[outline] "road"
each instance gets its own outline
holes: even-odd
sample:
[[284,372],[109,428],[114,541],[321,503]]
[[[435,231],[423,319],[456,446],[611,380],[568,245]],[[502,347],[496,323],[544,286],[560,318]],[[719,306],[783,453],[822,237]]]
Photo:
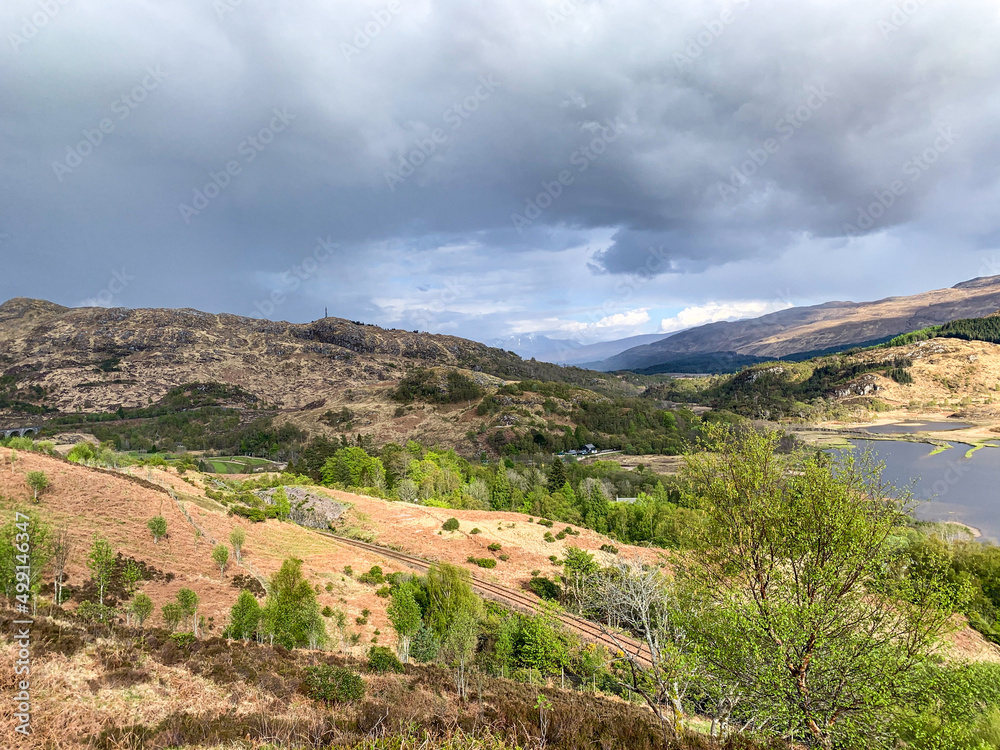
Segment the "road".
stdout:
[[[613,637],[599,625],[583,618],[566,613],[559,613],[554,616],[567,629],[576,633],[585,640],[607,647],[613,654],[625,648],[633,655],[637,655],[640,663],[648,666],[651,662],[649,648],[638,640],[617,634]],[[482,596],[524,613],[535,613],[541,600],[530,594],[489,581],[473,573],[472,578],[473,589]],[[327,532],[317,531],[316,533],[332,538],[340,543],[355,547],[402,563],[421,572],[426,572],[432,563],[428,560],[374,544],[344,537]]]

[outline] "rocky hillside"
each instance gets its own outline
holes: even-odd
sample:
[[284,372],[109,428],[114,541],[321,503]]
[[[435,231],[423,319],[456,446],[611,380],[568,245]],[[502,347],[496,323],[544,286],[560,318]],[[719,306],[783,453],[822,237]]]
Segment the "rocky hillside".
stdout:
[[871,302],[830,302],[814,306],[792,308],[750,320],[715,323],[684,331],[648,345],[633,348],[591,366],[604,371],[627,369],[654,372],[717,372],[760,361],[845,349],[856,345],[880,342],[899,334],[961,318],[984,317],[1000,309],[1000,275],[967,281],[948,289],[942,289],[911,296],[893,297]]
[[[593,385],[618,381],[596,373],[523,360],[515,354],[456,337],[386,329],[337,318],[327,318],[301,325],[183,309],[67,308],[40,300],[12,299],[0,306],[0,428],[44,423],[59,415],[137,409],[160,403],[175,387],[192,383],[217,383],[233,387],[212,405],[232,406],[311,430],[380,432],[379,437],[421,436],[449,438],[452,426],[418,406],[403,415],[386,394],[414,367],[459,369],[480,386],[494,386],[506,379],[536,378]],[[346,408],[353,412],[350,420],[324,427],[322,420],[329,412]]]

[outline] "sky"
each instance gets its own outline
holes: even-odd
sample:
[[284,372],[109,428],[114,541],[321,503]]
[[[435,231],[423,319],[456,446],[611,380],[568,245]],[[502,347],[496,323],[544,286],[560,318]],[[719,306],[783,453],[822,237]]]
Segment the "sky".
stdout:
[[698,2],[615,0],[351,0],[6,0],[0,7],[0,299],[35,296],[70,306],[184,307],[301,322],[324,315],[485,340],[529,333],[591,342],[758,315],[792,306],[916,293],[1000,270],[1000,6],[991,1],[777,0]]

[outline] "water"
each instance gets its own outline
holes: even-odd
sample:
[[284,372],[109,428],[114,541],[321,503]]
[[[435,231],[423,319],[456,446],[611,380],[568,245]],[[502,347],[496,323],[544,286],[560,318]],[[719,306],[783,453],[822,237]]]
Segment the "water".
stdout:
[[953,447],[935,455],[930,455],[936,447],[925,443],[898,441],[873,441],[851,440],[852,445],[862,449],[869,448],[886,466],[882,478],[896,486],[906,486],[915,478],[914,495],[924,501],[916,507],[915,514],[919,519],[929,521],[955,521],[975,527],[982,532],[984,540],[996,541],[1000,536],[1000,448],[985,447],[977,451],[969,458],[964,457],[971,446],[960,443],[948,443]]
[[872,426],[862,429],[865,431],[877,434],[911,434],[919,432],[949,431],[971,427],[971,424],[958,422],[923,422],[910,421],[902,423]]

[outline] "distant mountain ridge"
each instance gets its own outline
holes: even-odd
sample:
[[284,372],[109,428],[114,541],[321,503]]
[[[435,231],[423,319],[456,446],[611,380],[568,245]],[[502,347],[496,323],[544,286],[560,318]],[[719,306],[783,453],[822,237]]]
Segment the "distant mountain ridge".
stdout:
[[663,333],[641,334],[624,338],[589,344],[583,344],[570,339],[553,339],[540,334],[531,333],[488,340],[487,345],[511,351],[525,358],[534,358],[541,361],[562,365],[588,366],[634,347],[655,342],[673,334]]
[[741,365],[769,359],[791,358],[808,353],[830,352],[887,340],[894,336],[956,319],[985,317],[1000,309],[1000,275],[964,281],[952,287],[908,296],[895,296],[868,302],[834,301],[812,306],[791,308],[748,320],[713,323],[685,330],[650,344],[634,347],[589,366],[602,371],[631,370],[646,372],[707,372],[729,370]]

